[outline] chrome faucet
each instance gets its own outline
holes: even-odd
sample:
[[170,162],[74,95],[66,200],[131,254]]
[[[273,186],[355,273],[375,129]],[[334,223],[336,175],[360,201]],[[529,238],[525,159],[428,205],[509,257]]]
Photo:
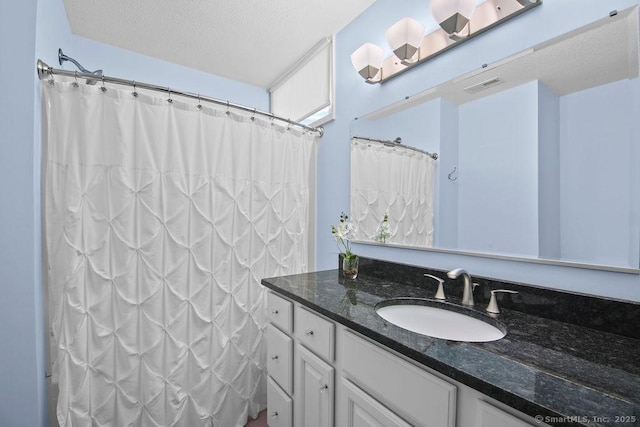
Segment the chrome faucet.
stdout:
[[471,278],[468,272],[462,268],[458,268],[448,272],[447,275],[450,279],[455,279],[462,275],[463,279],[463,291],[462,304],[468,306],[474,306],[473,289],[478,284],[472,284]]

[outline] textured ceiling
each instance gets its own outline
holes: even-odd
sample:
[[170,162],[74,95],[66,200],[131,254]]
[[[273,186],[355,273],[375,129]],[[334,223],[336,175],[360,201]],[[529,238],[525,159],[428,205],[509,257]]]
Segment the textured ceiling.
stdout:
[[239,81],[266,88],[308,51],[320,40],[339,31],[376,0],[369,0],[124,0],[63,0],[73,33],[97,41]]

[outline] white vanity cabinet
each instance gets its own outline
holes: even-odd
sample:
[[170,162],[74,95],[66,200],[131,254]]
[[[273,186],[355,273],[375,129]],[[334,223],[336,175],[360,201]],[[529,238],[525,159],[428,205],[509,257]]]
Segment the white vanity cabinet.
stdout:
[[267,385],[267,406],[268,426],[273,427],[293,427],[293,379],[294,375],[293,368],[294,354],[292,333],[293,329],[293,303],[269,291],[267,295],[267,317],[271,323],[267,325],[265,332],[267,344],[267,370],[269,375]]
[[270,290],[267,295],[267,316],[270,322],[266,329],[268,384],[267,395],[268,423],[269,427],[334,427],[335,379],[334,357],[335,339],[335,323],[274,293]]
[[267,314],[271,322],[266,331],[268,351],[268,426],[273,427],[517,427],[547,426],[530,417],[488,397],[477,391],[413,361],[349,329],[269,290],[267,301]]

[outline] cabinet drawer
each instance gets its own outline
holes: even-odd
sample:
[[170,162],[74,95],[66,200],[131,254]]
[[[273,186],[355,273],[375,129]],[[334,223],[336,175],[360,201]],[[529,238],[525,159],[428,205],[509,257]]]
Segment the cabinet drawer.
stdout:
[[298,340],[317,355],[330,362],[333,361],[334,354],[335,330],[335,325],[331,322],[299,306],[295,306],[295,335]]
[[267,391],[267,420],[269,427],[293,427],[292,418],[292,409],[293,405],[290,397],[270,378],[268,378]]
[[267,315],[271,323],[272,323],[287,333],[291,333],[293,324],[292,315],[292,302],[289,301],[277,295],[270,290],[267,294]]
[[441,379],[357,336],[352,333],[345,331],[344,335],[343,362],[343,370],[351,380],[392,410],[415,426],[444,427],[454,427],[456,411],[456,386]]
[[266,327],[267,347],[267,367],[269,375],[281,386],[284,391],[290,395],[292,394],[293,381],[293,342],[292,338],[288,336],[271,324]]

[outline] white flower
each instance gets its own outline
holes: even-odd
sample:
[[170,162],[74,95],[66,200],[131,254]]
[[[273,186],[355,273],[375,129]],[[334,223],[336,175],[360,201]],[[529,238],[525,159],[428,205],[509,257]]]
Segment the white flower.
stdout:
[[347,258],[352,256],[351,249],[349,244],[349,240],[353,237],[357,230],[356,226],[348,220],[348,216],[343,212],[340,216],[340,220],[337,226],[331,225],[331,231],[341,251]]

